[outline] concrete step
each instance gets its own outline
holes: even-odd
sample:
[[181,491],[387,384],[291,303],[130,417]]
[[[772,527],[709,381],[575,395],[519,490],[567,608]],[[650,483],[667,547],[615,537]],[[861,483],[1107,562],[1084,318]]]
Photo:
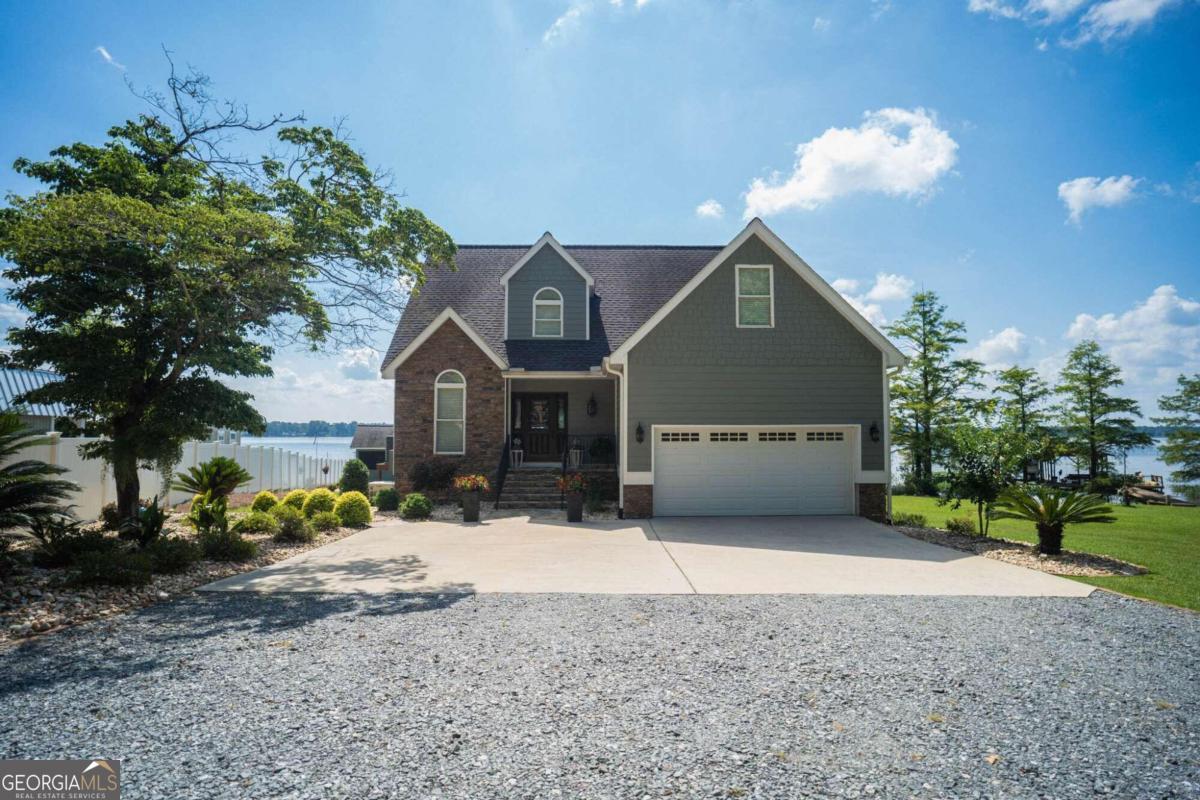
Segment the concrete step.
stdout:
[[561,506],[558,501],[551,502],[545,501],[525,502],[514,501],[506,498],[500,500],[499,507],[502,509],[520,509],[524,508],[543,509],[557,509]]

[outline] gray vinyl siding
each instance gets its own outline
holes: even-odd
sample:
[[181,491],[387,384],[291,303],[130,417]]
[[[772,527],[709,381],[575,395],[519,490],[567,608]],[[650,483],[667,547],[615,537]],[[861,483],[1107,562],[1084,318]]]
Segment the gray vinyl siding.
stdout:
[[[581,436],[601,434],[615,435],[616,431],[615,423],[616,419],[614,381],[610,379],[515,379],[511,380],[510,390],[512,394],[525,393],[567,394],[567,417],[568,433]],[[595,416],[587,416],[586,409],[588,401],[593,394],[596,400],[597,412]]]
[[[629,364],[627,453],[629,471],[651,470],[651,425],[723,424],[742,425],[861,424],[863,470],[884,469],[883,442],[871,442],[868,433],[872,422],[884,429],[882,352],[756,237],[747,241],[630,351]],[[774,327],[750,329],[735,327],[735,264],[774,265]],[[643,443],[637,443],[634,432],[640,422],[646,434]]]
[[586,282],[552,247],[544,246],[515,274],[508,281],[508,339],[532,339],[533,296],[541,289],[549,286],[556,288],[563,296],[563,339],[585,339],[587,335],[585,314],[587,305]]

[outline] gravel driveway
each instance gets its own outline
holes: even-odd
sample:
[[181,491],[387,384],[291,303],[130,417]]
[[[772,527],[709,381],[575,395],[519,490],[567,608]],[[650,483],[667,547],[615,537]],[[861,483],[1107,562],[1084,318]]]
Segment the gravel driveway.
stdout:
[[0,741],[7,757],[114,757],[123,759],[124,797],[348,797],[888,797],[1200,797],[1200,616],[1098,592],[1088,599],[782,596],[617,596],[491,595],[442,597],[215,594],[195,596],[0,652]]

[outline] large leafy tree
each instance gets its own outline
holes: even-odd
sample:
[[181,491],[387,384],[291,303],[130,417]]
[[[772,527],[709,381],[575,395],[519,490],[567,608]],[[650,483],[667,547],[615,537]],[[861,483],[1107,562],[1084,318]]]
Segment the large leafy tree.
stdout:
[[1095,341],[1084,340],[1070,351],[1055,391],[1062,396],[1061,423],[1070,451],[1088,466],[1090,480],[1107,471],[1111,458],[1121,450],[1152,444],[1151,436],[1136,430],[1135,419],[1141,413],[1137,402],[1114,393],[1124,382],[1120,370]]
[[1162,460],[1167,464],[1177,468],[1171,474],[1172,481],[1181,484],[1191,484],[1200,481],[1200,373],[1189,377],[1180,374],[1178,381],[1178,392],[1159,398],[1159,407],[1166,415],[1154,418],[1154,423],[1171,427],[1159,449]]
[[909,363],[892,377],[891,388],[893,414],[892,438],[907,454],[908,468],[913,479],[927,488],[932,485],[933,462],[946,451],[949,427],[976,410],[979,402],[971,398],[968,392],[979,387],[982,365],[977,361],[955,357],[955,348],[965,342],[965,324],[946,317],[946,307],[934,292],[920,292],[913,297],[911,306],[903,316],[887,327],[887,332],[898,340],[909,355]]
[[[15,170],[44,184],[43,191],[12,197],[0,214],[0,255],[12,263],[4,271],[13,298],[31,314],[25,327],[11,332],[9,363],[29,367],[48,366],[65,378],[28,393],[26,401],[63,404],[96,440],[83,454],[104,459],[113,467],[120,516],[129,518],[138,506],[138,466],[153,464],[165,470],[177,460],[183,442],[217,426],[259,431],[265,427],[248,394],[228,388],[220,378],[269,375],[273,347],[296,343],[312,348],[361,344],[379,323],[395,317],[402,288],[421,283],[426,264],[452,261],[455,246],[447,234],[391,192],[387,175],[373,170],[337,131],[278,117],[254,123],[240,106],[214,103],[203,75],[178,76],[172,68],[167,94],[147,94],[151,112],[112,128],[103,144],[74,143],[54,150],[47,161],[17,160]],[[270,156],[253,159],[230,154],[237,142],[270,135]]]
[[964,422],[950,429],[946,463],[945,501],[954,500],[956,506],[965,501],[975,506],[978,520],[978,530],[984,535],[988,535],[992,506],[1005,488],[1012,484],[1014,477],[1037,447],[1032,439],[1010,425],[1003,423],[992,426]]

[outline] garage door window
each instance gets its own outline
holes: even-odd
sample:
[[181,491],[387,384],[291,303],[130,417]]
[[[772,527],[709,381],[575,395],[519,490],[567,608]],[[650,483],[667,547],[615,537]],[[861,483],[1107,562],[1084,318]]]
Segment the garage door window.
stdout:
[[750,265],[737,265],[736,270],[737,318],[737,328],[768,328],[773,326],[773,268],[769,265],[762,266]]
[[661,435],[661,441],[675,443],[692,443],[699,442],[699,433],[695,432],[663,432]]
[[708,435],[711,442],[744,442],[748,441],[748,433],[744,432],[713,432]]
[[797,442],[796,431],[764,431],[758,433],[758,440],[761,442]]
[[810,431],[806,433],[806,440],[810,442],[839,442],[844,441],[844,432],[840,431]]

